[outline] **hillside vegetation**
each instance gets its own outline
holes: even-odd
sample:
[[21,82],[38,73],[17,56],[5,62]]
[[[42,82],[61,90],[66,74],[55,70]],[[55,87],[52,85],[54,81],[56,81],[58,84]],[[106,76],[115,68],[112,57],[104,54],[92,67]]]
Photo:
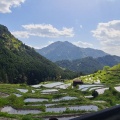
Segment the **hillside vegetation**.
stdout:
[[84,76],[81,76],[80,79],[81,79],[85,82],[90,83],[94,83],[94,82],[99,80],[100,82],[108,85],[116,85],[120,83],[120,64],[114,66],[113,67],[105,66],[104,66],[103,70],[99,70],[99,71],[93,74],[88,75]]
[[104,66],[109,66],[111,67],[119,63],[120,63],[120,57],[118,56],[107,55],[105,56],[96,58],[88,57],[84,58],[71,61],[67,60],[58,61],[55,63],[61,67],[74,71],[78,72],[82,72],[84,74],[90,74],[95,72],[99,70],[102,70]]
[[0,82],[3,83],[23,83],[34,84],[38,83],[42,81],[49,80],[57,80],[59,77],[64,78],[70,78],[75,77],[75,73],[71,72],[68,70],[63,71],[63,70],[56,65],[45,58],[37,53],[34,49],[24,44],[13,36],[8,30],[6,26],[0,25]]

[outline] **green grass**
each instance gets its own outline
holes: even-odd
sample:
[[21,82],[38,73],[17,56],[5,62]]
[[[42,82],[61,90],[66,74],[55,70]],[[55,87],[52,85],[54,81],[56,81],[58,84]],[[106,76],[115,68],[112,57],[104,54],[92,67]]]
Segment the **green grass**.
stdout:
[[[86,113],[86,111],[79,111],[69,110],[68,107],[72,106],[89,105],[94,105],[98,106],[99,110],[105,109],[106,108],[120,103],[120,93],[115,90],[114,87],[113,80],[115,80],[115,84],[116,83],[118,76],[116,76],[112,78],[111,76],[111,72],[109,73],[108,73],[104,71],[98,71],[97,73],[81,77],[84,81],[87,77],[87,79],[92,78],[92,81],[87,80],[86,82],[92,83],[94,81],[99,78],[105,85],[105,86],[110,88],[108,91],[107,89],[103,95],[99,95],[95,98],[88,99],[84,97],[84,96],[93,94],[92,93],[92,91],[89,91],[89,89],[86,91],[81,92],[83,91],[78,90],[78,86],[73,88],[70,86],[66,89],[59,89],[57,94],[41,94],[40,91],[46,89],[45,87],[39,88],[42,90],[36,90],[36,88],[33,88],[24,84],[0,84],[0,92],[6,93],[9,94],[9,97],[3,98],[4,97],[0,97],[0,107],[9,106],[11,106],[16,109],[27,109],[25,110],[34,109],[43,111],[39,114],[35,115],[23,115],[25,116],[19,115],[10,115],[6,113],[1,113],[0,111],[0,116],[13,118],[17,118],[19,120],[28,120],[26,119],[32,120],[36,120],[38,119],[37,116],[40,116],[40,119],[45,116],[50,115],[55,115],[79,113]],[[46,106],[45,108],[45,104],[58,104],[50,107],[67,107],[66,111],[65,111],[61,113],[45,112]],[[38,102],[29,102],[25,103],[24,100],[27,98],[41,98],[48,99],[48,101]],[[64,96],[69,96],[78,98],[73,100],[69,100],[55,101],[57,102],[52,101],[52,99],[56,99],[64,97]],[[27,93],[23,93],[17,90],[19,88],[24,89],[28,89],[28,91]],[[105,103],[98,103],[92,102],[95,100],[99,100],[106,101]],[[17,97],[13,94],[16,93],[23,95],[21,97]],[[64,82],[67,83],[72,83],[73,81],[74,80],[69,80]],[[43,82],[42,84],[52,83],[49,81],[47,82]],[[107,82],[106,77],[111,78]],[[34,104],[39,104],[39,106],[33,106],[31,105],[36,105]],[[32,93],[32,90],[36,91],[34,92],[36,93]],[[113,97],[110,97],[111,96]]]

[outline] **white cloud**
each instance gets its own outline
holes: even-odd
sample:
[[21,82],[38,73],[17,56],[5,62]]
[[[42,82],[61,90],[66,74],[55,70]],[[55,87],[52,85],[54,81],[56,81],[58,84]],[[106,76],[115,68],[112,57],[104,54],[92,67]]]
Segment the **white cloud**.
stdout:
[[75,42],[73,42],[73,44],[79,47],[86,48],[90,48],[94,46],[90,43],[79,41]]
[[10,13],[11,12],[11,8],[14,7],[20,6],[22,2],[23,3],[26,1],[24,0],[0,0],[0,13]]
[[44,46],[37,46],[27,45],[30,47],[36,49],[40,49]]
[[53,43],[55,42],[53,41],[48,41],[48,45],[52,44]]
[[29,33],[26,31],[13,31],[15,32],[10,32],[17,38],[29,38]]
[[74,36],[73,29],[74,28],[69,28],[63,27],[62,30],[58,30],[58,29],[49,24],[31,24],[27,25],[22,25],[22,27],[26,30],[22,31],[12,32],[17,38],[18,35],[20,39],[20,37],[25,37],[21,35],[23,34],[21,33],[24,33],[27,38],[31,36],[46,37],[52,38],[63,37],[72,37]]
[[107,52],[111,54],[118,55],[120,56],[120,51],[119,53],[120,49],[120,20],[112,20],[114,21],[110,21],[106,23],[99,23],[97,27],[97,29],[92,31],[94,37],[96,37],[100,42],[102,46],[102,49]]

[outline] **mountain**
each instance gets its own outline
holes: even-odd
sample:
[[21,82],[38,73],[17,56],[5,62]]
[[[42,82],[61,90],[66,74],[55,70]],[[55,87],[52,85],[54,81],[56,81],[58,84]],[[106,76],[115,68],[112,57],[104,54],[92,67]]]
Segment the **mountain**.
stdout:
[[76,74],[68,70],[63,71],[61,68],[56,65],[39,54],[32,48],[24,44],[13,36],[8,30],[6,26],[0,25],[0,83],[23,83],[32,84],[36,84],[42,81],[47,80],[57,79],[61,77],[62,78],[67,78],[72,77]]
[[65,42],[61,42],[59,41],[54,43],[53,43],[48,46],[41,49],[36,49],[36,51],[48,59],[54,62],[56,61],[65,60],[73,60],[83,58],[90,56],[94,58],[101,57],[106,55],[108,54],[100,50],[89,48],[81,48],[76,46],[71,43],[66,41]]
[[95,71],[103,69],[104,66],[109,66],[111,67],[119,63],[120,63],[120,57],[116,56],[108,55],[105,56],[96,58],[88,57],[84,58],[71,61],[67,60],[58,61],[55,63],[61,67],[66,68],[73,71],[85,73],[83,74],[89,74],[95,72]]

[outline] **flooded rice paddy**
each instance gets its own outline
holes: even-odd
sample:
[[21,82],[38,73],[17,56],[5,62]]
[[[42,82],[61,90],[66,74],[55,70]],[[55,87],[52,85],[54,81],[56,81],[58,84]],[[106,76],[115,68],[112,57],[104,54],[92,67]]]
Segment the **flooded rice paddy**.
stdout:
[[[12,106],[13,105],[2,106],[0,109],[1,112],[6,112],[9,114],[16,114],[20,115],[33,114],[41,115],[43,113],[55,114],[62,113],[72,113],[73,111],[77,111],[74,113],[84,113],[94,111],[94,112],[99,110],[100,109],[99,106],[101,105],[105,107],[106,107],[107,102],[103,100],[91,100],[94,99],[91,93],[92,93],[93,90],[95,90],[100,94],[104,94],[105,90],[108,90],[109,88],[101,84],[87,84],[79,85],[78,88],[76,88],[72,87],[72,83],[56,82],[51,82],[49,83],[43,83],[38,85],[34,85],[27,87],[18,87],[13,88],[11,87],[12,92],[7,91],[5,88],[6,92],[7,93],[1,92],[1,97],[5,95],[7,97],[11,96],[13,94],[17,97],[13,99],[17,99],[16,98],[23,100],[22,102],[23,106],[21,106],[16,109],[15,109],[14,105]],[[72,118],[73,116],[69,117],[63,117],[59,119],[61,120],[65,120],[69,118]],[[115,89],[118,90],[119,90],[119,86],[116,86]],[[82,92],[86,93],[88,94],[83,94]]]
[[[57,113],[62,112],[68,110],[66,109],[72,110],[79,111],[77,110],[91,111],[97,111],[98,109],[98,107],[94,105],[86,105],[88,106],[85,105],[83,106],[76,106],[64,107],[52,108],[48,108],[48,105],[45,111],[48,112],[53,112]],[[37,114],[42,112],[39,110],[21,110],[23,109],[19,110],[15,109],[10,106],[6,106],[2,108],[1,111],[2,112],[6,112],[10,114],[24,114],[22,115],[29,114]]]
[[60,112],[62,112],[66,110],[67,109],[72,110],[77,110],[75,111],[79,110],[90,111],[97,111],[98,109],[98,107],[93,105],[86,105],[88,106],[85,105],[83,106],[74,106],[68,107],[66,108],[66,107],[52,108],[46,108],[46,112],[57,112],[55,113]]
[[19,114],[23,115],[30,114],[37,114],[41,112],[42,111],[36,110],[17,110],[13,108],[10,106],[6,106],[2,108],[1,111],[2,112],[7,112],[9,114]]
[[48,101],[48,99],[36,98],[28,98],[23,101],[25,102],[39,102]]

